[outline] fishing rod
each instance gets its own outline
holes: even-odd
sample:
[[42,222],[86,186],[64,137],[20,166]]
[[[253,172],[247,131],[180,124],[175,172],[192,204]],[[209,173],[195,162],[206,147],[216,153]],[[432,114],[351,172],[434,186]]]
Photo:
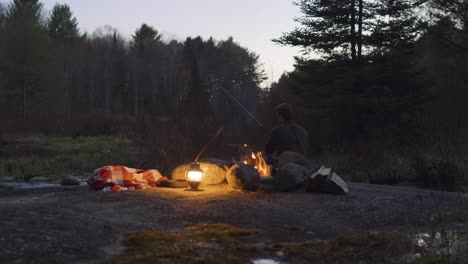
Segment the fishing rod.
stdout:
[[259,124],[262,128],[266,129],[266,127],[250,112],[248,110],[237,98],[223,87],[221,86],[218,87],[220,88],[236,102],[249,116]]
[[212,142],[221,135],[224,130],[223,126],[222,128],[219,128],[216,134],[204,147],[199,153],[197,156],[195,160],[195,162],[198,162],[200,158],[205,151],[209,145],[211,145]]

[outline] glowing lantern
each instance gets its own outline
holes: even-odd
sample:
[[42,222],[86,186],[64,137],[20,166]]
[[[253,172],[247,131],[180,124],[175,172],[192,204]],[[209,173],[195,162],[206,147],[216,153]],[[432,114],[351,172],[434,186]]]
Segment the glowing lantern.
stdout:
[[202,171],[199,163],[191,163],[188,170],[186,174],[186,178],[188,183],[191,188],[191,189],[188,190],[197,191],[201,189],[198,189],[203,180],[204,176],[204,174],[203,169]]

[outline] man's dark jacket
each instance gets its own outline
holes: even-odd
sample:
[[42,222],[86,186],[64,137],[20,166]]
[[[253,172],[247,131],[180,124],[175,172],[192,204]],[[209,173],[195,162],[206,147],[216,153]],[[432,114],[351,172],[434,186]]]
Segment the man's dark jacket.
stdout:
[[291,151],[300,153],[307,156],[308,152],[308,143],[309,139],[307,130],[293,122],[284,122],[273,128],[270,137],[266,146],[266,153],[269,157],[276,152],[277,156],[280,156],[283,152],[287,151]]

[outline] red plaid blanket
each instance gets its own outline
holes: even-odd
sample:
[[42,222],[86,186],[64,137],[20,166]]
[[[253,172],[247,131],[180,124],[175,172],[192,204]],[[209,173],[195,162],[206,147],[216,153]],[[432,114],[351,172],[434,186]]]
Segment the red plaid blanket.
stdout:
[[130,189],[128,188],[137,189],[144,189],[150,187],[157,187],[156,182],[164,178],[158,170],[146,170],[130,168],[122,166],[106,166],[95,170],[88,178],[87,183],[93,190],[109,190],[115,192]]

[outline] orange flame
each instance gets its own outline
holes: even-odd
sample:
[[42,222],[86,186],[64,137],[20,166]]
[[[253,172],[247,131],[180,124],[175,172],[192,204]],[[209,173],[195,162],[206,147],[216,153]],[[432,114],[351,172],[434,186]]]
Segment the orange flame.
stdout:
[[[260,152],[254,153],[251,149],[250,151],[250,155],[247,155],[246,159],[242,162],[245,163],[243,164],[250,165],[256,169],[259,173],[261,177],[271,176],[272,169],[271,168],[266,162],[263,156],[262,152]],[[245,145],[243,146],[247,147],[249,146]]]

